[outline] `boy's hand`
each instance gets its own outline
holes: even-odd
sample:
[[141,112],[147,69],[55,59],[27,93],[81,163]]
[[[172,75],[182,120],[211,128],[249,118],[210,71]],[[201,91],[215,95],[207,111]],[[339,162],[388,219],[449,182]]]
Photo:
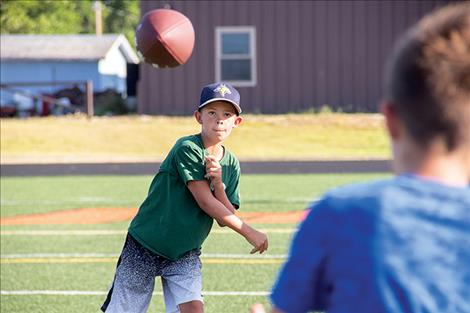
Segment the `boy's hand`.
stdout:
[[265,313],[265,310],[263,305],[259,303],[257,303],[253,304],[250,308],[250,313]]
[[261,254],[268,249],[268,240],[267,235],[261,232],[260,232],[253,228],[251,228],[251,229],[248,234],[247,233],[246,239],[254,248],[252,249],[250,253],[253,254],[259,251],[260,255]]
[[210,180],[214,186],[220,184],[222,184],[222,168],[220,164],[217,160],[215,156],[211,155],[209,155],[205,157],[205,161],[206,173],[205,178],[210,179]]

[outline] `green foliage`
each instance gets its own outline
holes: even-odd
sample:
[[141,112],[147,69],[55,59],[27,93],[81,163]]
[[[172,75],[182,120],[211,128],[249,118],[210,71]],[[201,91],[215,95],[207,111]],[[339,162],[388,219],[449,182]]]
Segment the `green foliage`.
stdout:
[[90,0],[82,1],[43,1],[33,0],[29,1],[7,0],[1,0],[1,33],[46,34],[93,33],[94,23],[94,18]]
[[319,108],[317,112],[321,114],[323,113],[324,114],[333,113],[334,111],[332,107],[326,104],[323,105]]
[[95,115],[99,116],[108,115],[123,115],[131,112],[129,110],[126,106],[123,98],[118,93],[111,90],[107,90],[107,91],[95,97],[94,103]]
[[105,0],[103,8],[104,31],[108,33],[123,33],[126,37],[132,46],[135,46],[135,31],[140,19],[140,15],[139,0]]
[[[93,7],[93,0],[88,0],[74,1],[68,0],[54,1],[48,0],[44,1],[40,0],[0,0],[0,10],[1,34],[68,34],[91,33],[95,33],[95,13]],[[132,45],[134,45],[134,33],[140,17],[139,4],[138,0],[107,0],[102,2],[103,33],[123,33]]]

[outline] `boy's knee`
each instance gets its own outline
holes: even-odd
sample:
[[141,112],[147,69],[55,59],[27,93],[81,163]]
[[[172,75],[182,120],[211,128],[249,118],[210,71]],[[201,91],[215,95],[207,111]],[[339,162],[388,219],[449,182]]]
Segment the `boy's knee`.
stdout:
[[187,302],[180,304],[179,305],[179,309],[181,313],[202,313],[204,312],[203,307],[203,302],[196,300],[188,302]]

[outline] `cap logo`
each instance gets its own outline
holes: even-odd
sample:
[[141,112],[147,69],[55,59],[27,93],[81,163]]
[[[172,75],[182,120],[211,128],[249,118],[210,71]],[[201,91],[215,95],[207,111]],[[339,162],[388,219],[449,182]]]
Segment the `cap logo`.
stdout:
[[231,91],[230,90],[226,85],[222,84],[221,85],[217,87],[217,88],[212,91],[217,92],[223,97],[225,97],[225,94],[231,94]]

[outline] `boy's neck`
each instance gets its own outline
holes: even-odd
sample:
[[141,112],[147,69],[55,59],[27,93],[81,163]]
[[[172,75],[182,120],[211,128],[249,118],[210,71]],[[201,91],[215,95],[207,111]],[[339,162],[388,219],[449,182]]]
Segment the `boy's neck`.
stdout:
[[393,163],[396,174],[411,173],[421,177],[439,182],[446,185],[468,187],[470,176],[470,151],[463,149],[448,153],[442,146],[435,145],[425,150],[418,148],[416,145],[411,148],[410,144],[407,148],[395,149],[394,161]]
[[200,134],[204,147],[209,154],[209,155],[213,155],[217,157],[219,159],[221,159],[223,155],[223,148],[222,143],[224,142],[213,142],[209,141],[202,133]]

